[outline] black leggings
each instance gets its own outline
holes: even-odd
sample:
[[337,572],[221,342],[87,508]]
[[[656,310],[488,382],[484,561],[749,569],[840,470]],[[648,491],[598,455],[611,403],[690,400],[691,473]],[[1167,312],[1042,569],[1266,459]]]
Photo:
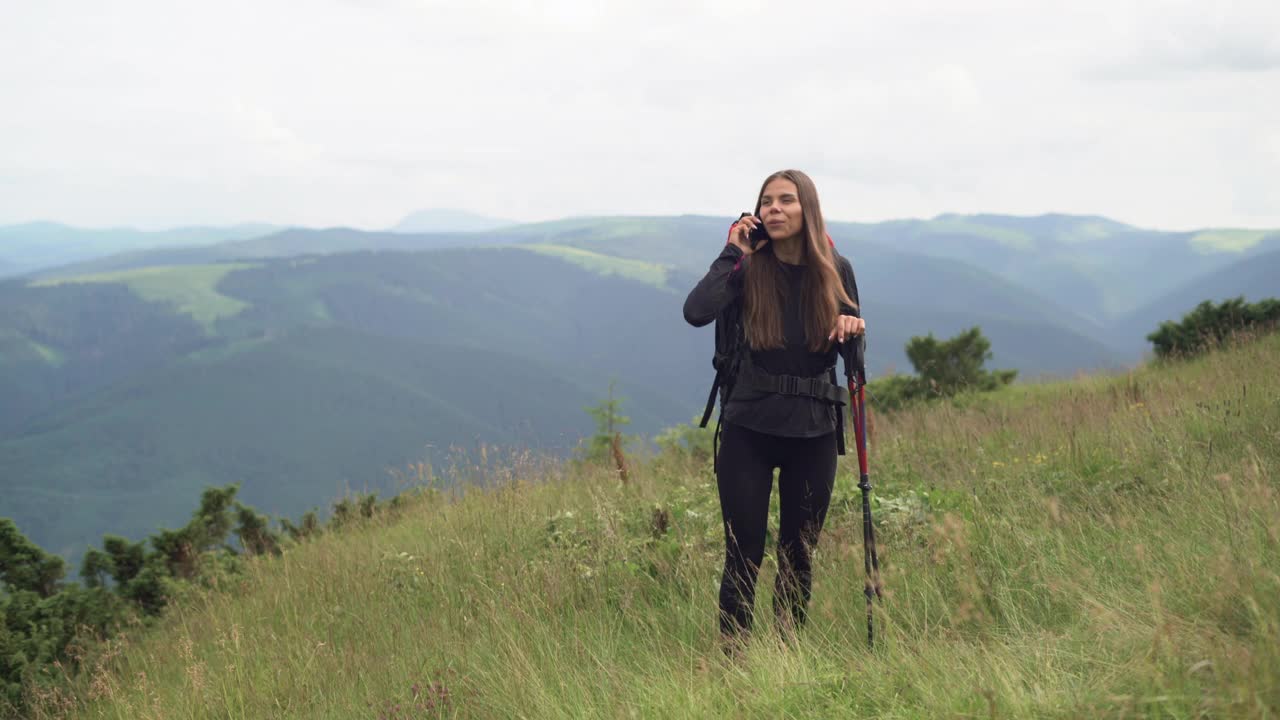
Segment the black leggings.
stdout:
[[726,557],[719,594],[720,628],[723,635],[735,636],[751,629],[756,580],[763,557],[774,468],[779,468],[780,518],[777,548],[778,572],[775,585],[774,611],[783,628],[803,626],[812,585],[811,548],[817,544],[830,501],[837,464],[836,433],[810,438],[790,438],[761,433],[725,422],[719,451],[717,479],[726,539]]

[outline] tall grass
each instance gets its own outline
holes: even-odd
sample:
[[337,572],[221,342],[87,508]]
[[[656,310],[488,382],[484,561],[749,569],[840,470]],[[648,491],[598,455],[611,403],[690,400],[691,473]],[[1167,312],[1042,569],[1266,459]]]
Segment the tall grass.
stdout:
[[1280,364],[1280,336],[1193,361],[1046,387],[1023,388],[878,418],[870,447],[886,594],[876,609],[877,647],[866,648],[860,516],[853,457],[844,457],[828,525],[817,552],[811,620],[794,647],[776,641],[770,616],[772,558],[760,576],[756,631],[746,652],[730,660],[718,651],[715,612],[723,540],[714,483],[708,465],[670,455],[635,464],[627,487],[608,468],[592,471],[516,458],[479,490],[420,491],[402,511],[290,549],[281,559],[255,559],[234,586],[189,597],[145,637],[119,641],[78,684],[79,702],[46,698],[38,717],[132,718],[1025,717],[1280,717]]

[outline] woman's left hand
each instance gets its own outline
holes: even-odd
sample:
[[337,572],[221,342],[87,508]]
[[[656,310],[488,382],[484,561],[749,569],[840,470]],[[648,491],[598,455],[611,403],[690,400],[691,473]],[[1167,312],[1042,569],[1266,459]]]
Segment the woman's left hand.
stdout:
[[840,315],[837,319],[835,326],[829,335],[828,339],[837,341],[843,343],[846,338],[850,338],[865,333],[866,324],[863,319],[852,315]]

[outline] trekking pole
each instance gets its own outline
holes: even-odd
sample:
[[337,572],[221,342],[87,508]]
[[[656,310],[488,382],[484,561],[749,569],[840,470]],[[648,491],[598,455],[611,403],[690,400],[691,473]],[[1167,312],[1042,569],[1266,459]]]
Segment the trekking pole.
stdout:
[[867,634],[869,648],[874,646],[873,599],[881,597],[881,586],[875,536],[870,503],[870,485],[867,457],[865,395],[866,376],[865,363],[865,334],[860,337],[858,349],[850,348],[850,353],[856,355],[856,359],[846,358],[846,371],[848,378],[850,397],[850,410],[854,427],[860,474],[858,486],[861,490],[865,570],[864,593],[866,600]]

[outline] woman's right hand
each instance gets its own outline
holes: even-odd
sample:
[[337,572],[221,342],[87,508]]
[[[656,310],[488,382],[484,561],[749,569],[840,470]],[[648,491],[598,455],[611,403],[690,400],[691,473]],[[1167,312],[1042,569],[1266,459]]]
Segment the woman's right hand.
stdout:
[[752,215],[744,215],[730,229],[728,241],[742,250],[744,256],[748,256],[762,248],[769,242],[767,237],[756,245],[755,249],[752,249],[749,236],[753,229],[760,226],[760,221]]

